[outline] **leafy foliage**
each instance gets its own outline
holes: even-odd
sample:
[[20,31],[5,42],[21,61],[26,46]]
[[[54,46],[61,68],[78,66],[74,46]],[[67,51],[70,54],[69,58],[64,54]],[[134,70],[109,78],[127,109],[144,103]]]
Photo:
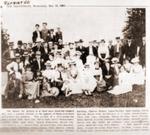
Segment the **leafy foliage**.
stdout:
[[143,8],[128,8],[127,11],[128,19],[127,17],[126,25],[123,30],[124,37],[126,40],[129,36],[130,37],[136,41],[136,43],[140,43],[142,41],[142,37],[145,36],[145,9]]

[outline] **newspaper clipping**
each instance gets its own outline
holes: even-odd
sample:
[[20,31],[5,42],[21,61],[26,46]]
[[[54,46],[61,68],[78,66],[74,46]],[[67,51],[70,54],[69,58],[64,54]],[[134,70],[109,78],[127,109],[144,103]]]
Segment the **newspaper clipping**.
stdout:
[[150,134],[150,116],[149,85],[150,83],[148,77],[150,65],[148,61],[149,55],[149,47],[148,47],[150,36],[150,18],[150,13],[148,0],[138,0],[137,2],[116,0],[117,1],[107,0],[96,1],[85,0],[78,1],[56,0],[2,0],[0,6],[0,11],[1,17],[0,22],[1,36],[1,65],[0,118],[0,134],[15,134],[33,134],[37,133],[45,135],[47,134],[62,135],[91,134],[95,135],[106,134],[116,135],[125,134],[143,134],[147,135]]

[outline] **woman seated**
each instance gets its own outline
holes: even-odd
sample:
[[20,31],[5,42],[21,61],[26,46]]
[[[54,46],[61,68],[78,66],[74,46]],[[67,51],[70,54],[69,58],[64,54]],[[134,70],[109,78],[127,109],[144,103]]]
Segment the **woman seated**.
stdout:
[[129,61],[128,59],[125,59],[123,63],[123,65],[125,69],[128,73],[131,73],[132,65]]
[[144,77],[144,70],[142,69],[142,65],[139,64],[139,58],[137,57],[134,58],[130,61],[133,63],[131,71],[132,76],[133,84],[139,85],[143,85],[144,83],[145,78]]
[[119,76],[118,78],[119,74],[121,65],[119,62],[119,59],[117,57],[113,57],[111,61],[112,62],[111,66],[113,73],[113,77],[114,75],[113,79],[113,83],[114,87],[116,85],[118,85],[118,80]]
[[102,65],[102,71],[103,77],[106,83],[106,89],[110,90],[111,89],[113,88],[114,84],[114,73],[110,63],[110,61],[111,60],[107,59],[103,62],[105,63]]
[[118,81],[119,81],[118,85],[114,86],[112,90],[108,92],[115,95],[117,95],[129,92],[130,91],[132,91],[132,83],[130,73],[127,72],[123,66],[120,68],[120,71],[118,77]]
[[63,75],[62,70],[63,72],[63,68],[62,64],[57,64],[57,66],[55,70],[54,79],[54,86],[58,88],[60,90],[61,90],[63,83]]
[[106,90],[106,83],[103,78],[102,71],[101,67],[100,66],[99,61],[96,61],[94,64],[95,67],[93,71],[94,78],[96,79],[97,83],[96,91],[97,90],[99,92]]
[[[33,72],[31,70],[31,66],[29,65],[27,65],[25,69],[26,69],[22,76],[23,80],[22,79],[25,94],[27,95],[29,100],[33,99],[37,99],[38,96],[39,98],[39,83],[34,81],[33,74]],[[40,100],[35,100],[36,103],[40,102],[38,101]]]
[[92,93],[95,89],[97,85],[97,83],[95,82],[97,82],[95,78],[94,79],[93,70],[91,70],[89,64],[85,64],[85,67],[81,77],[82,79],[82,88],[83,90],[86,95],[91,95]]
[[66,97],[67,97],[73,94],[79,94],[83,93],[82,89],[82,85],[81,78],[78,73],[77,69],[73,68],[75,69],[71,69],[69,72],[69,76],[67,81],[66,79],[61,90],[64,92]]
[[46,65],[46,69],[42,72],[42,76],[48,79],[49,82],[51,86],[54,86],[55,75],[55,71],[53,66],[52,68],[51,62],[49,60],[44,64]]

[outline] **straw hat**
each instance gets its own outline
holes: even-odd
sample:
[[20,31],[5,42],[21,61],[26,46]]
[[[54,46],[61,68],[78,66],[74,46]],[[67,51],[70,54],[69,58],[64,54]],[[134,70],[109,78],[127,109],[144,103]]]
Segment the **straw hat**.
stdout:
[[130,61],[133,63],[138,63],[139,62],[139,58],[137,57],[134,58]]
[[111,61],[113,62],[111,63],[118,63],[119,61],[120,60],[116,57],[113,57]]
[[46,61],[45,65],[47,66],[51,66],[51,62],[49,61],[50,60]]

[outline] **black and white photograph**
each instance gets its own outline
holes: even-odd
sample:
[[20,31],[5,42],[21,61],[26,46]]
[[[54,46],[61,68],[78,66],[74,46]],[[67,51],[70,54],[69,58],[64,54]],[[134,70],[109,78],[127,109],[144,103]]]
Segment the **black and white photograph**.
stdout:
[[145,107],[146,87],[145,89],[146,79],[146,53],[145,49],[146,45],[146,34],[145,30],[146,20],[146,8],[126,7],[77,6],[71,7],[68,6],[64,7],[55,7],[21,8],[4,8],[2,13],[1,28],[1,55],[2,93],[1,97],[2,108],[90,108],[94,107],[99,108],[110,107]]

